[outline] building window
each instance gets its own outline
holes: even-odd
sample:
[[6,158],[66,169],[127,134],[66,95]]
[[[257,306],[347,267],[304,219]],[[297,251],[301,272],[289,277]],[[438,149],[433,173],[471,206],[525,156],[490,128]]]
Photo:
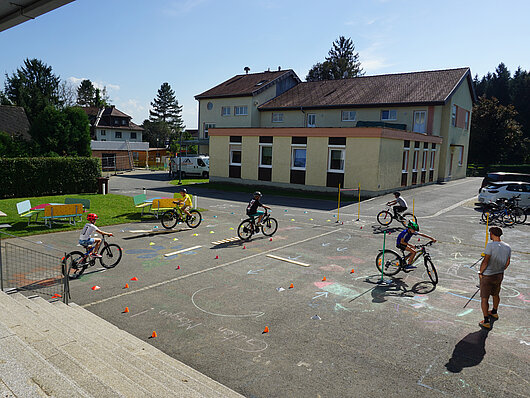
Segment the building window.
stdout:
[[436,150],[436,143],[432,143],[431,148],[433,149],[431,150]]
[[356,111],[342,111],[341,121],[355,121],[356,119]]
[[457,105],[452,105],[451,116],[451,126],[456,127],[457,111]]
[[234,114],[235,116],[239,116],[248,115],[248,107],[246,106],[234,106]]
[[282,113],[272,113],[272,122],[274,123],[283,122],[284,120],[283,118],[284,114]]
[[424,111],[415,111],[414,114],[413,128],[413,132],[424,133],[426,132],[426,112]]
[[116,131],[115,134],[115,138],[118,139],[118,138],[121,139],[122,137],[122,132]]
[[418,163],[419,152],[418,150],[414,150],[413,159],[412,171],[415,172],[417,171]]
[[328,158],[328,172],[338,172],[343,173],[344,169],[345,149],[343,148],[329,147]]
[[213,108],[213,103],[209,102],[207,104],[207,110],[212,110]]
[[221,106],[221,115],[224,116],[230,116],[230,113],[231,107],[227,106],[223,106],[222,108]]
[[116,164],[116,154],[114,153],[102,153],[102,168],[106,169],[109,168],[115,168]]
[[118,119],[114,119],[114,125],[119,125],[119,120]]
[[260,155],[260,162],[259,167],[271,168],[272,166],[272,145],[270,144],[261,144],[259,145]]
[[204,126],[204,138],[208,138],[208,132],[209,128],[215,128],[215,124],[213,123],[205,123]]
[[102,135],[100,136],[105,136],[106,134],[106,130],[101,130],[100,134]]
[[123,126],[127,125],[127,120],[126,119],[122,119],[122,125],[125,125]]
[[469,129],[469,123],[470,113],[471,112],[467,111],[466,110],[465,117],[464,129],[467,130]]
[[397,111],[395,110],[382,110],[381,113],[381,119],[382,121],[386,121],[397,120]]
[[464,149],[463,146],[459,146],[458,149],[458,166],[462,166],[463,164],[464,153]]
[[137,139],[137,133],[135,132],[131,132],[130,134],[130,138],[133,139]]
[[434,170],[435,166],[435,159],[436,151],[434,148],[431,152],[430,163],[430,170]]
[[307,114],[307,127],[316,127],[316,114]]
[[240,166],[241,164],[241,145],[234,144],[230,144],[230,165]]
[[296,170],[305,170],[306,168],[306,147],[304,146],[292,146],[291,167],[291,169]]
[[427,166],[427,161],[428,151],[426,150],[423,151],[422,162],[422,170],[425,171]]

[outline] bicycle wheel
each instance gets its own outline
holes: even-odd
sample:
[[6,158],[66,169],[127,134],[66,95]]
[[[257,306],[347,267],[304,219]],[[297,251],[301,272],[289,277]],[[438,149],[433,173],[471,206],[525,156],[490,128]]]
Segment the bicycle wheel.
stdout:
[[197,210],[191,210],[189,211],[191,215],[192,216],[187,216],[186,219],[186,224],[191,228],[195,228],[199,226],[202,220],[202,216],[200,212]]
[[243,221],[239,224],[238,231],[238,235],[240,239],[247,241],[250,239],[254,232],[254,227],[253,223],[251,219],[247,219]]
[[84,253],[77,251],[73,251],[66,255],[64,260],[66,265],[66,269],[68,273],[69,278],[74,279],[79,278],[83,273],[88,265],[84,259]]
[[511,214],[512,214],[515,220],[515,223],[519,224],[523,224],[526,222],[527,218],[527,216],[524,210],[525,209],[523,209],[519,207],[514,207],[512,210]]
[[501,219],[502,223],[506,226],[512,226],[514,223],[515,225],[515,218],[512,214],[508,213],[502,213],[501,215]]
[[405,227],[407,227],[408,223],[412,221],[412,222],[417,223],[417,218],[411,213],[403,213],[402,216],[403,217],[401,221],[402,225]]
[[171,229],[175,227],[179,219],[177,215],[174,211],[170,210],[167,210],[163,215],[161,219],[161,222],[164,228],[169,229]]
[[378,254],[376,258],[376,266],[379,272],[383,272],[383,274],[388,276],[392,276],[396,274],[400,271],[401,267],[401,258],[399,254],[391,250],[384,250],[384,265],[382,270],[383,258],[383,250]]
[[484,223],[492,221],[492,211],[489,209],[484,209],[481,216],[481,219]]
[[121,247],[116,244],[108,244],[98,253],[102,256],[99,260],[102,266],[106,268],[112,268],[116,266],[120,261],[122,257],[122,251]]
[[425,257],[424,260],[424,264],[428,275],[432,283],[435,285],[438,283],[438,275],[435,267],[433,263],[430,258]]
[[262,231],[264,235],[268,236],[272,236],[276,231],[278,227],[278,224],[276,219],[270,217],[266,217],[268,218],[262,223]]
[[377,220],[381,225],[385,226],[389,225],[392,221],[393,217],[391,213],[385,209],[377,214]]

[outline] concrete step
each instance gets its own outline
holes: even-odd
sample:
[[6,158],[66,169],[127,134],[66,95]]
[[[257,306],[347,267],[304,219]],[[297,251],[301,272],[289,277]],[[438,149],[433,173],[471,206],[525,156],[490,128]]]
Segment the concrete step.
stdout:
[[[81,354],[85,356],[83,363],[87,364],[94,363],[99,363],[99,366],[90,370],[101,378],[109,376],[97,372],[110,372],[114,380],[104,381],[125,396],[148,397],[152,398],[157,397],[156,393],[150,391],[149,388],[155,389],[157,387],[149,377],[136,369],[127,362],[120,360],[103,348],[99,342],[91,338],[90,332],[85,329],[79,328],[76,322],[68,323],[61,316],[61,312],[54,312],[55,308],[44,300],[44,306],[38,301],[34,299],[29,299],[18,293],[12,295],[18,302],[28,308],[45,323],[54,330],[54,336],[61,332],[67,339],[75,335],[76,343],[61,347],[66,350],[72,350],[73,353]],[[142,380],[141,384],[136,383],[137,380]]]
[[0,320],[0,381],[11,394],[16,397],[48,397],[67,398],[72,397],[87,398],[91,397],[77,385],[50,364],[32,348],[24,342],[11,331]]
[[[151,364],[170,376],[179,380],[187,380],[186,384],[206,397],[228,397],[241,398],[242,396],[229,388],[164,353],[146,342],[118,328],[114,325],[107,321],[86,310],[74,303],[70,303],[68,307],[72,310],[78,311],[85,314],[85,318],[95,325],[99,331],[107,330],[105,335],[110,336],[117,340],[124,349],[133,353],[144,360],[148,359]],[[58,302],[53,305],[65,305]]]
[[120,369],[123,374],[140,385],[156,397],[167,397],[182,396],[198,398],[202,396],[189,388],[185,383],[177,381],[159,370],[146,361],[125,350],[118,344],[112,341],[112,334],[106,337],[98,327],[94,327],[93,323],[85,319],[86,314],[71,310],[65,305],[59,302],[51,305],[42,298],[31,299],[32,303],[49,316],[61,320],[62,326],[74,333],[84,336],[85,343],[95,355],[105,359],[112,366]]

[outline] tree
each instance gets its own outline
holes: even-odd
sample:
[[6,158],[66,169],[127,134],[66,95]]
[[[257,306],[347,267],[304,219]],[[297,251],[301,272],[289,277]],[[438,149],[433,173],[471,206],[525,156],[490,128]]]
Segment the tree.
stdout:
[[60,106],[61,102],[59,94],[59,88],[60,78],[52,73],[52,68],[41,61],[36,59],[26,59],[23,66],[10,76],[6,75],[6,80],[4,84],[4,91],[6,96],[13,104],[24,107],[30,123],[34,121],[38,114],[48,106]]
[[23,139],[19,136],[15,136],[13,137],[7,133],[1,132],[0,130],[0,157],[7,157],[11,158],[18,157],[25,157],[31,155],[31,144]]
[[171,131],[168,123],[163,121],[152,121],[145,119],[142,125],[144,129],[143,140],[150,143],[149,144],[150,147],[156,147],[165,146],[166,141],[170,141]]
[[30,129],[30,133],[37,146],[40,155],[53,156],[90,156],[90,130],[88,118],[86,114],[81,108],[75,107],[60,109],[51,106],[47,106],[38,116],[35,120]]
[[77,99],[76,103],[80,106],[94,106],[94,100],[96,96],[95,88],[90,80],[84,79],[80,84],[77,90]]
[[179,105],[174,92],[169,84],[167,82],[163,83],[158,91],[157,96],[151,104],[153,108],[150,112],[149,120],[152,122],[164,122],[168,124],[171,130],[172,130],[178,135],[183,131],[185,127],[181,116],[182,106]]
[[521,126],[515,119],[517,113],[512,105],[505,106],[500,104],[496,98],[488,98],[482,95],[473,109],[469,157],[471,163],[477,163],[485,165],[504,163],[506,162],[511,163],[524,162],[529,160],[528,149],[530,149],[529,140],[523,140]]
[[311,81],[332,80],[350,78],[364,75],[359,58],[359,54],[355,50],[355,46],[351,38],[346,39],[344,36],[340,36],[332,45],[324,62],[315,64],[309,71],[305,81]]

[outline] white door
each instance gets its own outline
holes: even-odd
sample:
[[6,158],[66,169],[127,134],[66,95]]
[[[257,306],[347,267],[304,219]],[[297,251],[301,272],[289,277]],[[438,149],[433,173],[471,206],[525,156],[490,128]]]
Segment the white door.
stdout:
[[416,132],[421,133],[425,133],[426,131],[426,112],[424,111],[415,111],[414,114],[414,120],[413,131]]

